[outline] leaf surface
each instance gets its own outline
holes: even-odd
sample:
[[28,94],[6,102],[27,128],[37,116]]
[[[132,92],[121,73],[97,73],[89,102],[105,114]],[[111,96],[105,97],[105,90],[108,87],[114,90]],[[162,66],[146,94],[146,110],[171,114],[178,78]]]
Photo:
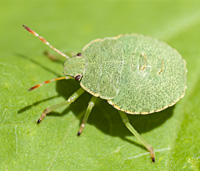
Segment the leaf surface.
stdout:
[[[200,170],[200,138],[199,134],[200,128],[200,66],[200,40],[199,36],[200,22],[199,1],[125,1],[121,0],[112,1],[26,1],[5,1],[1,3],[0,18],[1,27],[0,32],[1,41],[0,52],[0,139],[0,170]],[[44,37],[54,46],[64,52],[80,52],[84,45],[95,39],[114,36],[125,33],[137,33],[151,36],[166,42],[179,51],[186,61],[188,71],[186,96],[176,105],[161,112],[143,116],[128,115],[131,123],[146,140],[154,147],[156,155],[156,163],[152,164],[148,153],[138,141],[124,126],[117,111],[104,100],[99,99],[80,138],[76,136],[80,124],[91,96],[86,93],[70,106],[51,113],[44,120],[39,126],[35,122],[45,108],[64,101],[75,91],[79,88],[78,82],[64,80],[49,84],[31,92],[26,92],[30,87],[46,80],[62,76],[64,59],[60,58],[56,63],[43,56],[43,52],[47,50],[55,55],[49,48],[27,32],[20,26],[26,24]]]

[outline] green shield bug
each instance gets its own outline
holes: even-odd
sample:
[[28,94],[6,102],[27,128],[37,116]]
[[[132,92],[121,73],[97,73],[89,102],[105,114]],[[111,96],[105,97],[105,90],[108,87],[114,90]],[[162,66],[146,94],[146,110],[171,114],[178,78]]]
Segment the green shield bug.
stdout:
[[125,113],[130,114],[148,114],[161,111],[175,104],[184,96],[186,88],[186,76],[187,70],[185,61],[178,52],[166,44],[150,37],[134,34],[127,34],[109,38],[99,39],[92,41],[83,48],[82,52],[71,58],[58,50],[47,42],[46,40],[28,27],[23,25],[23,27],[35,36],[39,37],[39,39],[59,54],[67,59],[64,65],[64,77],[48,80],[29,89],[32,90],[50,82],[65,79],[74,79],[80,82],[80,89],[71,95],[68,100],[59,104],[46,108],[36,123],[40,123],[48,113],[60,108],[68,105],[75,101],[78,97],[82,95],[85,91],[93,95],[89,103],[78,133],[78,137],[81,134],[97,98],[105,99],[111,105],[118,110],[125,125],[138,139],[146,148],[150,153],[152,161],[155,162],[155,157],[153,149],[139,134],[132,126],[129,122],[128,118]]

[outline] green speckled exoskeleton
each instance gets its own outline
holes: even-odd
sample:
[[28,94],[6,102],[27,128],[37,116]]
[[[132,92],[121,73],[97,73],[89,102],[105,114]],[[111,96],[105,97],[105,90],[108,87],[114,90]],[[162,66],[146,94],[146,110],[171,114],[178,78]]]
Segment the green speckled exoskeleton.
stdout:
[[118,110],[123,122],[126,126],[138,139],[146,148],[150,153],[152,161],[155,162],[155,157],[153,149],[138,133],[129,122],[128,118],[125,113],[130,114],[148,114],[161,111],[175,104],[184,96],[186,88],[186,75],[187,71],[185,61],[178,52],[166,44],[150,37],[134,34],[120,35],[116,37],[97,39],[89,43],[83,48],[82,52],[73,57],[69,57],[52,46],[42,37],[26,26],[23,27],[37,37],[55,51],[67,59],[64,65],[64,73],[65,77],[58,78],[46,81],[31,88],[28,90],[32,90],[50,82],[63,79],[74,79],[80,82],[80,89],[70,96],[68,100],[62,103],[46,108],[36,123],[40,123],[48,113],[70,104],[73,102],[86,91],[87,92],[93,95],[87,107],[86,112],[79,130],[78,135],[82,133],[83,129],[94,106],[97,98],[106,99],[108,103]]

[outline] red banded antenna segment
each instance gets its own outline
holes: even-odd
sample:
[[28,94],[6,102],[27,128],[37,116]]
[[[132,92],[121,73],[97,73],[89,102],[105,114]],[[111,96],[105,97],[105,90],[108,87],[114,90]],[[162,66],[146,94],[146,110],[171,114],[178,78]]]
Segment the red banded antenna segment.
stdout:
[[74,77],[68,76],[64,76],[66,77],[61,77],[49,80],[45,81],[42,83],[36,85],[30,88],[28,91],[30,91],[40,87],[41,86],[45,84],[47,84],[51,82],[65,79],[68,80],[68,79],[72,79]]
[[24,25],[23,26],[24,28],[32,34],[37,37],[44,43],[49,46],[49,47],[55,51],[59,54],[67,59],[71,58],[65,54],[61,52],[57,49],[54,47],[42,37],[37,33],[28,27]]

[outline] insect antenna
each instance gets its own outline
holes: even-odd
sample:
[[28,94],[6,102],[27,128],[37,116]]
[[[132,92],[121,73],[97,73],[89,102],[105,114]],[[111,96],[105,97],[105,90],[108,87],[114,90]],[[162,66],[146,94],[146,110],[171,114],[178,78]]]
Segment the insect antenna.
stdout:
[[45,84],[55,81],[66,79],[66,80],[70,79],[74,79],[72,78],[74,77],[68,76],[64,77],[61,77],[49,80],[45,81],[42,83],[36,85],[30,88],[28,91],[30,91],[40,87]]
[[24,28],[32,34],[37,37],[44,43],[49,46],[49,47],[55,51],[59,54],[67,59],[71,58],[54,47],[42,37],[37,33],[28,27],[24,25],[23,26]]

